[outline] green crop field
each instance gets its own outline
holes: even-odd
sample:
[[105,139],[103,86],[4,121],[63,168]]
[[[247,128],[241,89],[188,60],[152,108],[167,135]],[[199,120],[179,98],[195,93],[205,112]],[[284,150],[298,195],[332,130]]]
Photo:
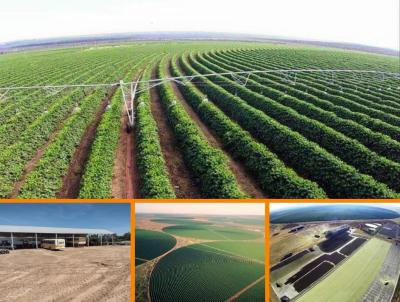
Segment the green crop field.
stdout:
[[[104,46],[83,46],[65,49],[27,51],[0,55],[0,123],[0,197],[7,198],[202,198],[244,198],[248,197],[305,198],[394,198],[400,196],[400,69],[397,57],[315,47],[258,43],[200,42],[143,42]],[[128,112],[124,105],[120,79],[127,83],[140,79],[138,91]],[[388,72],[397,74],[342,72],[276,72],[289,69],[336,70],[347,69]],[[151,88],[148,80],[161,79],[156,86]],[[161,81],[169,76],[180,77],[177,81]],[[128,128],[128,113],[135,123]],[[277,71],[247,74],[243,71]],[[104,84],[104,86],[70,86],[77,85]],[[49,85],[68,85],[50,89]],[[123,85],[128,95],[129,85]],[[20,87],[36,86],[27,90]]]
[[260,297],[264,296],[265,290],[265,280],[263,280],[258,283],[246,291],[235,300],[237,302],[261,302]]
[[288,223],[314,221],[356,220],[373,219],[392,219],[400,217],[399,213],[395,211],[378,207],[363,205],[326,205],[322,206],[313,206],[302,208],[294,208],[277,211],[272,212],[270,216],[270,223]]
[[209,225],[213,224],[211,222],[203,221],[193,220],[193,218],[157,218],[159,219],[154,219],[151,221],[159,223],[176,225],[195,226]]
[[152,221],[174,224],[174,225],[163,228],[164,232],[174,235],[184,237],[207,240],[250,240],[259,238],[262,236],[261,233],[234,227],[213,225],[215,224],[206,222],[187,219],[155,219]]
[[296,301],[303,302],[325,301],[334,302],[348,302],[359,301],[367,290],[381,268],[383,262],[389,249],[391,244],[385,241],[374,238],[370,240],[360,249],[331,274],[303,295]]
[[264,246],[264,242],[246,242],[246,243],[234,241],[231,242],[227,241],[218,242],[214,242],[204,243],[202,245],[229,253],[233,255],[242,256],[248,258],[255,259],[263,262],[265,258]]
[[[150,279],[150,289],[151,301],[158,302],[194,301],[215,302],[219,301],[223,302],[251,283],[264,275],[264,265],[251,260],[233,256],[231,254],[201,245],[191,245],[191,246],[180,248],[162,258],[155,267]],[[256,301],[264,301],[263,294],[259,289],[253,295],[257,294]]]
[[146,262],[146,260],[150,260],[155,258],[163,254],[173,248],[176,244],[176,239],[170,235],[160,232],[153,231],[140,229],[135,229],[135,257],[139,259],[135,259],[135,264],[139,265]]

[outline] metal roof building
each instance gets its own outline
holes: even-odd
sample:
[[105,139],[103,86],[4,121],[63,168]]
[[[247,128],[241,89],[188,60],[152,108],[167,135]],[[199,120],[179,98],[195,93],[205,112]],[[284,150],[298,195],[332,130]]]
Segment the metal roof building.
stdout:
[[[73,244],[75,247],[75,235],[79,235],[83,237],[89,237],[89,235],[100,235],[100,241],[102,246],[103,242],[103,235],[111,235],[111,239],[113,243],[113,232],[103,229],[79,228],[46,227],[30,226],[0,225],[0,237],[10,238],[10,245],[11,249],[15,249],[15,240],[20,236],[25,235],[26,238],[32,238],[35,247],[38,248],[40,239],[47,236],[52,235],[56,238],[66,238],[71,235]],[[9,240],[4,240],[7,242]],[[28,235],[32,235],[31,237]],[[89,245],[89,239],[88,242]]]

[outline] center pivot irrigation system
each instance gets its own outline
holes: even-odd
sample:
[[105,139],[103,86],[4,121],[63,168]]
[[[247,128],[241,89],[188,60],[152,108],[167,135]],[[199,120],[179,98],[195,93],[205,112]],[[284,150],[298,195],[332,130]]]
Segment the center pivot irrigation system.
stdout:
[[[143,91],[148,90],[169,81],[173,81],[180,85],[185,85],[196,78],[218,76],[231,76],[234,81],[243,86],[247,85],[249,79],[252,74],[273,73],[281,74],[285,79],[293,85],[295,85],[297,80],[297,74],[302,72],[313,73],[326,73],[331,75],[330,80],[332,84],[335,80],[335,74],[340,73],[351,73],[355,75],[372,74],[380,77],[382,82],[388,77],[400,80],[400,73],[388,72],[372,70],[333,69],[332,69],[276,69],[272,70],[252,70],[233,72],[214,73],[190,75],[191,76],[168,77],[164,78],[147,80],[139,80],[128,82],[121,81],[116,83],[84,84],[47,85],[22,86],[0,87],[0,101],[5,100],[9,91],[22,90],[45,89],[51,96],[60,93],[62,90],[70,88],[91,88],[89,89],[120,87],[125,108],[128,118],[128,129],[133,129],[135,122],[134,102],[136,95]],[[400,91],[400,85],[396,88]]]

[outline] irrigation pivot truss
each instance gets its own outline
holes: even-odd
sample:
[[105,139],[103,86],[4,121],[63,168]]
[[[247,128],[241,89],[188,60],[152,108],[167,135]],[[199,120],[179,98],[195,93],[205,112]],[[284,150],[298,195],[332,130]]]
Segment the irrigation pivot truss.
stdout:
[[[213,73],[203,74],[197,74],[188,76],[170,77],[146,80],[139,80],[128,82],[121,81],[113,83],[76,84],[50,85],[15,86],[5,87],[0,87],[0,101],[5,100],[9,92],[19,90],[29,90],[42,89],[48,91],[50,95],[54,95],[66,89],[75,88],[87,88],[92,89],[105,88],[120,87],[124,104],[128,117],[129,128],[133,127],[135,122],[134,115],[134,106],[135,96],[142,91],[148,90],[169,81],[173,81],[180,85],[185,85],[196,78],[218,76],[231,76],[234,81],[243,86],[247,85],[249,78],[252,74],[275,73],[280,74],[289,82],[295,86],[298,73],[325,73],[330,74],[331,83],[335,81],[335,74],[340,73],[347,73],[357,75],[371,74],[379,77],[382,82],[387,78],[392,78],[400,80],[400,73],[371,70],[337,69],[273,69],[269,70],[251,70],[232,72]],[[400,82],[397,88],[400,91]]]

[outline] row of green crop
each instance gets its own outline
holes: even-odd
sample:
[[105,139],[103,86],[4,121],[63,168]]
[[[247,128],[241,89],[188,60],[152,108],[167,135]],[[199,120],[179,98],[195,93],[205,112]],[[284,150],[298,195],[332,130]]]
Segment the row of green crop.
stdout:
[[[157,86],[161,101],[172,129],[173,129],[179,147],[182,152],[185,162],[193,174],[198,180],[202,195],[209,198],[242,198],[247,196],[239,190],[235,177],[228,167],[228,162],[223,152],[213,147],[208,143],[195,124],[191,119],[180,102],[175,100],[176,99],[170,83]],[[166,70],[165,59],[159,65],[157,71],[157,78],[163,78],[167,77]]]
[[[139,96],[135,105],[135,113],[136,151],[137,165],[139,177],[139,195],[143,198],[177,198],[171,184],[160,144],[158,128],[151,111],[150,98],[149,89],[145,89]],[[151,76],[151,69],[149,66],[143,74],[143,80],[149,80]]]
[[[92,71],[96,65],[103,64],[107,64],[108,62],[104,60],[96,60],[90,61],[90,64],[85,64],[81,60],[77,60],[67,66],[53,65],[47,62],[46,67],[38,71],[28,73],[28,75],[23,74],[22,81],[14,80],[7,85],[14,86],[46,85],[53,85],[77,82],[76,74],[82,74],[86,71]],[[42,89],[37,89],[35,90],[15,90],[8,94],[6,100],[2,105],[0,112],[0,124],[3,124],[6,119],[19,112],[24,112],[23,108],[28,108],[32,101],[38,98],[42,98],[47,97],[49,93]],[[62,90],[60,94],[64,93]]]
[[[306,139],[300,134],[277,122],[259,110],[252,107],[238,97],[236,97],[214,83],[210,80],[201,78],[199,82],[206,85],[199,85],[200,90],[213,100],[224,112],[264,143],[290,166],[294,168],[299,174],[316,182],[321,186],[330,197],[342,197],[350,198],[373,197],[393,197],[397,195],[383,184],[377,182],[371,177],[360,173],[354,168],[346,164],[314,143]],[[187,65],[183,64],[186,73],[190,75],[200,73],[207,73],[207,70],[192,58],[190,56],[190,64],[195,67],[197,71]],[[210,79],[217,81],[224,81],[224,77],[216,76]]]
[[[110,106],[112,107],[107,111],[106,111],[96,133],[96,137],[91,150],[90,156],[85,168],[85,173],[82,179],[82,185],[80,193],[80,198],[112,198],[112,185],[113,171],[115,160],[116,152],[120,136],[120,121],[122,110],[122,101],[121,103],[122,94],[119,88],[113,97]],[[144,64],[142,59],[135,66],[134,68],[139,68]],[[128,75],[132,74],[128,71]],[[147,56],[144,60],[147,61]]]
[[17,143],[3,150],[0,155],[0,197],[10,197],[14,184],[22,175],[26,164],[33,156],[38,149],[42,147],[44,143],[48,140],[51,135],[60,124],[70,113],[75,103],[80,101],[82,94],[78,91],[66,97],[61,99],[49,109],[48,114],[43,116],[30,125],[26,131],[21,136]]
[[[375,102],[388,105],[395,105],[400,106],[396,101],[396,99],[386,93],[382,93],[383,89],[389,92],[387,84],[383,79],[381,75],[373,75],[372,80],[370,74],[357,74],[358,78],[356,83],[354,82],[353,75],[348,73],[343,74],[339,73],[327,76],[323,74],[313,73],[301,73],[302,76],[310,80],[316,84],[325,85],[322,88],[326,86],[335,89],[344,93],[348,92],[351,94],[355,94],[365,99]],[[246,51],[245,53],[254,59],[258,55],[259,60],[268,61],[270,66],[276,66],[279,68],[283,69],[297,68],[301,63],[304,68],[315,68],[315,62],[311,62],[305,65],[303,58],[295,58],[294,56],[286,55],[280,58],[274,57],[272,61],[270,55],[264,51]],[[334,69],[337,67],[329,64],[324,64],[320,61],[318,61],[318,67],[325,69]],[[363,65],[355,66],[355,69],[371,69]],[[369,88],[364,88],[361,84],[367,84]],[[379,86],[375,85],[379,82]]]
[[[338,117],[334,113],[326,111],[314,105],[309,102],[303,101],[303,92],[298,92],[289,85],[280,84],[254,74],[249,78],[262,85],[262,89],[256,90],[258,85],[252,86],[252,90],[257,91],[276,100],[281,104],[287,106],[308,117],[319,121],[349,137],[357,140],[367,147],[381,155],[400,163],[400,142],[396,141],[385,135],[374,132],[367,128],[356,123],[356,122]],[[223,58],[214,56],[213,54],[204,54],[204,58],[211,62],[231,71],[243,71],[248,69],[245,64],[239,64],[231,60],[228,61]],[[284,94],[278,93],[284,91]]]
[[[45,115],[47,110],[55,103],[64,96],[62,93],[61,95],[49,96],[45,96],[41,98],[34,98],[29,102],[23,102],[18,108],[18,113],[14,114],[11,118],[7,120],[2,120],[0,117],[0,148],[3,148],[16,142],[21,134],[34,120],[38,118],[42,115]],[[104,68],[106,63],[99,66],[93,66],[93,69],[82,73],[74,79],[81,80],[85,79],[87,82],[87,76],[91,74],[95,74],[100,68]],[[69,78],[63,78],[67,83]],[[94,77],[93,76],[88,78],[89,80]],[[72,74],[70,78],[73,78]]]
[[[228,92],[234,93],[249,104],[262,111],[282,124],[285,125],[301,134],[306,138],[316,143],[345,162],[353,166],[363,173],[371,175],[377,180],[386,184],[391,188],[400,192],[400,164],[379,156],[355,140],[351,139],[320,122],[309,118],[286,106],[283,105],[279,102],[281,99],[290,100],[295,104],[299,100],[289,97],[282,92],[259,84],[250,78],[247,83],[251,86],[251,90],[245,87],[239,85],[225,76],[223,80],[219,79],[219,83],[223,85]],[[200,54],[196,56],[197,60],[204,67],[203,72],[212,73],[212,72],[223,73],[230,71],[205,60]],[[247,79],[245,77],[237,76],[243,80]]]
[[[58,100],[49,107],[48,110],[28,126],[26,130],[22,132],[17,142],[1,151],[0,154],[0,197],[9,197],[13,189],[14,184],[22,175],[26,164],[43,145],[71,112],[75,106],[79,106],[85,96],[83,91],[79,89],[75,89],[68,95]],[[87,81],[96,81],[113,74],[111,68],[107,68],[87,79]]]
[[[400,112],[399,104],[384,100],[359,91],[358,86],[352,85],[350,89],[349,84],[339,85],[332,81],[330,82],[325,79],[329,76],[332,80],[332,76],[328,74],[308,73],[303,73],[302,77],[298,77],[297,82],[307,84],[311,83],[315,88],[333,95],[341,96],[358,103],[385,112],[391,113],[398,116]],[[282,62],[269,61],[268,65],[273,68],[288,69],[296,68],[299,64],[295,62],[287,62],[286,64],[282,64]],[[250,56],[254,59],[259,60],[264,60],[265,57],[261,55],[259,56]],[[307,64],[306,63],[305,68],[315,68],[315,65]],[[359,76],[363,76],[363,74],[359,74]]]
[[112,189],[111,184],[113,176],[113,171],[116,149],[119,140],[120,128],[120,119],[122,110],[121,101],[121,92],[119,88],[114,95],[108,108],[104,114],[101,122],[96,131],[96,137],[91,148],[89,159],[85,167],[85,171],[82,179],[79,197],[84,199],[97,198],[112,198]]
[[77,109],[65,123],[61,131],[58,133],[56,138],[46,150],[42,157],[35,168],[27,177],[25,182],[20,191],[19,198],[55,198],[57,194],[60,190],[63,184],[63,178],[70,164],[71,160],[83,134],[93,119],[93,117],[101,102],[104,94],[104,90],[98,90],[84,100],[78,110]]
[[[80,193],[80,198],[112,198],[112,187],[113,171],[116,153],[117,148],[120,136],[120,121],[122,110],[122,92],[118,89],[111,102],[109,110],[105,113],[101,122],[97,130],[96,137],[92,147],[89,159],[85,168],[85,172],[82,181],[82,185]],[[157,184],[161,187],[156,188],[164,192],[168,191],[173,194],[171,185],[167,182]],[[140,68],[149,61],[150,57],[144,59],[139,61],[134,68]],[[165,162],[161,165],[157,162],[159,168],[165,167]],[[142,162],[142,158],[139,158],[139,166]],[[146,194],[145,198],[154,197]],[[149,165],[148,160],[144,164]],[[161,194],[161,198],[167,197]],[[162,173],[158,176],[161,177]],[[168,181],[167,177],[164,178]]]
[[[303,72],[305,73],[298,73],[297,82],[306,84],[308,80],[312,82],[321,90],[325,90],[326,87],[331,89],[332,94],[352,97],[352,95],[356,95],[355,101],[362,99],[363,101],[366,100],[375,104],[392,107],[398,110],[400,109],[400,105],[391,95],[383,95],[377,96],[376,94],[384,89],[388,90],[392,88],[381,82],[379,87],[372,87],[371,83],[366,90],[358,84],[352,83],[350,78],[349,73],[344,73],[347,77],[345,82],[344,78],[342,81],[338,80],[338,73],[327,74],[309,73]],[[296,68],[296,63],[286,64],[284,68]],[[363,73],[358,76],[362,77],[362,82],[366,78],[365,73]],[[282,66],[278,63],[272,63],[271,65],[282,68]],[[313,66],[309,66],[311,69]]]
[[[308,81],[307,85],[299,83],[296,84],[296,88],[314,95],[318,97],[329,101],[336,105],[340,105],[353,111],[367,114],[371,117],[379,119],[385,122],[393,125],[399,127],[400,125],[400,117],[377,109],[371,108],[354,101],[345,98],[341,96],[331,95],[325,91],[322,91],[314,87],[314,83]],[[259,65],[268,68],[268,66],[257,61]]]
[[[400,131],[399,127],[394,126],[377,119],[372,118],[365,114],[351,111],[351,110],[341,106],[336,105],[322,97],[320,98],[309,93],[303,89],[300,89],[296,86],[291,88],[285,87],[284,91],[288,94],[308,102],[327,111],[333,112],[334,113],[341,118],[351,120],[372,130],[387,135],[395,140],[400,141]],[[226,56],[220,53],[219,56],[248,67],[249,68],[262,68],[261,66],[248,59],[239,57],[237,58],[230,56]],[[280,84],[286,85],[288,83],[278,77],[270,74],[261,75],[260,73],[260,77],[271,80],[270,84],[272,88],[281,89]]]
[[[178,87],[188,103],[192,106],[203,122],[207,124],[216,134],[226,150],[237,160],[241,161],[250,172],[254,175],[264,192],[271,198],[322,198],[326,197],[325,192],[314,183],[299,177],[293,170],[288,168],[272,153],[264,145],[254,141],[250,134],[231,120],[211,102],[205,100],[205,96],[200,93],[192,84],[188,83],[184,86],[180,85]],[[174,60],[172,60],[171,69],[173,76],[182,76]]]
[[[65,122],[62,129],[57,135],[52,143],[48,147],[32,172],[28,174],[25,182],[21,189],[19,197],[26,198],[49,198],[56,197],[63,184],[63,178],[68,168],[73,155],[80,142],[81,137],[93,119],[95,113],[103,99],[104,94],[104,90],[97,90],[82,101],[80,107],[75,109],[73,113]],[[110,78],[120,77],[126,73],[134,59],[129,62],[125,62],[123,67],[119,70],[115,70],[108,73],[105,77]],[[37,141],[31,141],[29,144],[35,143]]]
[[[392,97],[391,99],[398,102],[398,96],[393,90],[385,89],[395,85],[399,84],[395,77],[382,77],[381,75],[371,74],[364,74],[361,79],[359,74],[337,74],[337,79],[343,84],[351,83],[353,88],[363,88],[368,93],[373,93],[380,97]],[[399,68],[392,69],[394,68],[387,69],[382,62],[375,64],[369,64],[369,59],[363,59],[362,62],[355,64],[349,64],[354,60],[347,60],[346,69],[366,69],[379,70],[395,72],[399,73]],[[327,63],[318,61],[318,64],[323,68],[337,68],[336,64]],[[281,62],[285,62],[294,57],[296,57],[289,54],[285,56]],[[303,58],[299,58],[295,64],[300,64],[304,59],[304,55]],[[308,62],[308,66],[315,66],[315,61]],[[393,62],[392,60],[391,67],[398,66],[398,62]],[[258,52],[262,54],[266,52]]]

